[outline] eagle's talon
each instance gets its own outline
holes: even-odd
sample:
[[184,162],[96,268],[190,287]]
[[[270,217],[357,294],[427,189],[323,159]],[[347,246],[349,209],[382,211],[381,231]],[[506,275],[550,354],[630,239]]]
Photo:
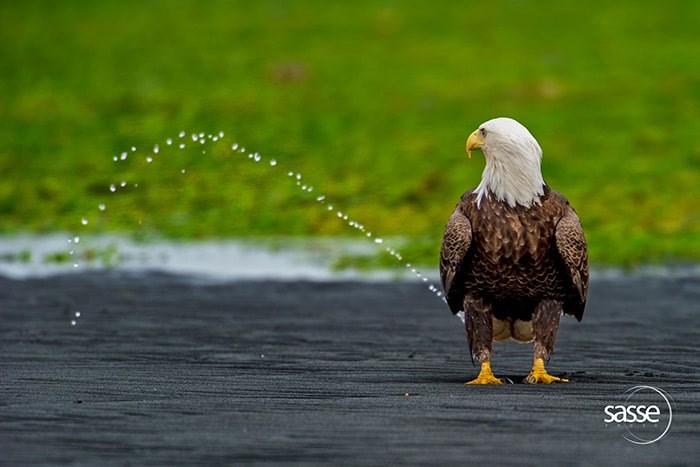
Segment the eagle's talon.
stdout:
[[481,370],[478,376],[473,380],[464,384],[505,384],[505,381],[496,377],[493,373],[490,367],[490,362],[484,361],[481,365]]
[[542,384],[561,383],[565,383],[570,381],[564,378],[557,377],[549,374],[545,372],[544,374],[540,374],[536,375],[531,374],[526,377],[524,381],[530,384]]
[[534,384],[542,384],[561,383],[565,383],[569,381],[568,379],[558,377],[548,374],[544,367],[544,362],[542,358],[537,358],[533,364],[532,370],[529,374],[524,380],[525,383]]
[[484,376],[480,375],[473,380],[466,382],[465,385],[475,385],[480,384],[478,385],[493,384],[506,384],[504,381],[492,375],[490,376]]

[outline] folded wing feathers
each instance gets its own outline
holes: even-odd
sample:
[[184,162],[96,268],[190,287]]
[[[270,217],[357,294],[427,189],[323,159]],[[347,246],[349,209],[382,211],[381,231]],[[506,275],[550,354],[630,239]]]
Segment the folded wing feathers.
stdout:
[[459,206],[457,206],[450,218],[446,227],[441,248],[441,260],[440,269],[442,282],[446,295],[449,295],[454,279],[460,268],[471,242],[472,234],[471,223],[461,210]]
[[573,284],[578,291],[581,302],[585,302],[587,297],[588,287],[588,262],[586,242],[579,219],[575,212],[572,208],[557,224],[555,235],[557,249],[569,272]]

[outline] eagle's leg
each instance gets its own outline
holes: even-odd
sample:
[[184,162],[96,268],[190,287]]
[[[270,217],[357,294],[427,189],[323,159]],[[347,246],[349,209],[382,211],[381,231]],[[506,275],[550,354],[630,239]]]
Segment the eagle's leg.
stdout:
[[536,308],[533,316],[534,352],[534,359],[532,368],[529,374],[524,381],[531,384],[549,384],[555,382],[568,382],[567,379],[561,378],[548,374],[544,366],[544,361],[552,353],[562,311],[562,303],[554,300],[542,300]]
[[464,301],[466,332],[472,359],[480,363],[481,367],[479,375],[473,380],[465,384],[503,384],[503,381],[495,377],[490,366],[490,358],[492,346],[492,340],[493,326],[491,314],[491,306],[487,304],[482,300],[467,296]]

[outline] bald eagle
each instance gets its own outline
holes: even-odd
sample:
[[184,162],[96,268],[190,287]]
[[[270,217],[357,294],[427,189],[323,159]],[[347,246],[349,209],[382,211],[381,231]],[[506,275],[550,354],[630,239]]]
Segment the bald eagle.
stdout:
[[545,184],[540,169],[542,151],[537,141],[523,125],[511,118],[495,118],[484,123],[467,138],[466,147],[469,158],[472,150],[481,149],[485,157],[485,166],[479,186],[463,194],[446,225],[440,253],[440,275],[448,305],[454,314],[463,312],[471,358],[481,364],[480,374],[467,384],[499,384],[504,382],[494,376],[490,364],[492,341],[511,339],[521,342],[534,342],[533,367],[524,382],[535,384],[568,381],[547,373],[543,363],[552,353],[561,315],[572,315],[580,322],[586,305],[589,278],[586,240],[577,214],[566,198]]

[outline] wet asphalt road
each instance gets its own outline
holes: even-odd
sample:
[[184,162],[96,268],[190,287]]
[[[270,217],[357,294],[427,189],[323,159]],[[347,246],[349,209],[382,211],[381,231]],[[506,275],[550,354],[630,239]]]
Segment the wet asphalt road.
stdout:
[[[592,281],[590,302],[582,323],[564,318],[549,372],[570,377],[571,383],[548,386],[513,385],[474,387],[462,384],[478,372],[469,359],[462,325],[424,285],[412,283],[378,283],[240,282],[213,284],[178,276],[100,272],[20,281],[0,278],[0,461],[3,465],[208,464],[450,464],[696,465],[700,456],[700,279],[629,278]],[[496,374],[520,382],[530,369],[531,345],[496,344],[493,365]],[[604,406],[633,403],[660,406],[661,421],[644,425],[605,423]],[[628,399],[624,392],[638,384],[660,388],[671,396],[673,416],[667,435],[657,442],[639,446],[625,440],[623,434],[648,441],[661,434],[668,421],[667,405],[651,390]],[[76,309],[82,313],[76,326],[69,324]]]

